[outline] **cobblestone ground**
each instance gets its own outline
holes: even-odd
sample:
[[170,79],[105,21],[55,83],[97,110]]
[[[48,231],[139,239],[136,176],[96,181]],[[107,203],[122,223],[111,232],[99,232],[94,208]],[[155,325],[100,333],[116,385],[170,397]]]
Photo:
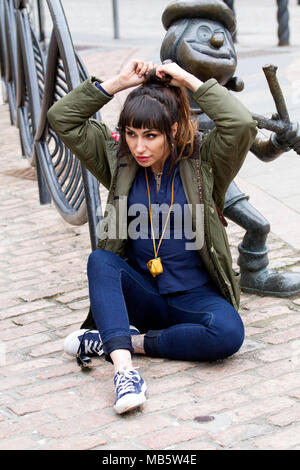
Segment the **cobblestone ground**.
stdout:
[[[63,338],[81,325],[89,305],[86,272],[86,263],[90,248],[88,226],[75,227],[67,224],[52,205],[40,206],[34,171],[21,156],[17,129],[10,125],[8,105],[0,105],[0,152],[1,164],[0,195],[1,225],[0,242],[1,264],[0,307],[0,449],[189,449],[193,450],[236,449],[300,449],[300,298],[283,299],[243,294],[240,311],[246,327],[246,340],[240,351],[228,360],[206,363],[198,363],[136,357],[134,363],[141,371],[148,384],[148,400],[143,409],[121,417],[114,414],[112,407],[114,397],[112,379],[112,366],[102,358],[93,360],[94,368],[88,373],[83,373],[73,359],[63,353]],[[271,267],[300,272],[300,254],[272,233],[269,237]],[[120,63],[117,51],[112,51],[109,59],[107,53],[86,55],[84,59],[90,71],[105,78],[109,63]],[[237,246],[243,235],[243,230],[230,223],[228,230],[233,257],[236,264]],[[121,99],[120,95],[102,113],[103,117],[112,124]],[[198,422],[195,418],[205,416],[214,417],[211,421]],[[140,51],[133,49],[126,52],[128,58]]]

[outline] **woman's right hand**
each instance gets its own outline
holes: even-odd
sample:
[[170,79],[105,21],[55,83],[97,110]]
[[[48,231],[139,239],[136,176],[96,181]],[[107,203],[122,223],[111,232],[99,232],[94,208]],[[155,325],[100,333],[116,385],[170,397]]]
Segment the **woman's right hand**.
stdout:
[[110,79],[104,81],[101,85],[109,94],[114,94],[125,89],[136,86],[141,85],[144,81],[146,76],[150,70],[157,67],[157,65],[150,61],[145,61],[133,59],[123,67],[120,73],[116,76]]
[[124,89],[140,85],[144,82],[146,76],[150,71],[152,69],[157,67],[157,65],[150,61],[145,61],[134,59],[124,66],[119,75],[119,79],[120,85],[124,87]]

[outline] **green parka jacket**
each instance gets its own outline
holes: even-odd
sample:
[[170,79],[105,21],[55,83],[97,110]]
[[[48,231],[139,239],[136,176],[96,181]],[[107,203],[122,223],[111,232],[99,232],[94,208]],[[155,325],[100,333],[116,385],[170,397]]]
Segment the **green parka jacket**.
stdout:
[[[230,183],[238,172],[256,136],[256,123],[247,109],[225,88],[218,84],[215,79],[210,79],[200,86],[193,96],[200,107],[215,123],[216,127],[203,138],[199,157],[204,210],[204,244],[199,252],[210,275],[224,297],[238,310],[240,297],[238,274],[232,270],[232,260],[225,228],[220,220],[218,208],[222,210],[224,205],[225,193]],[[106,249],[124,257],[127,232],[127,227],[120,227],[127,219],[119,215],[121,201],[127,198],[139,167],[132,155],[117,160],[117,150],[118,144],[112,136],[111,130],[103,123],[91,118],[100,108],[112,99],[101,92],[93,83],[98,78],[90,77],[51,107],[47,116],[52,128],[62,140],[85,165],[92,174],[109,190],[107,203],[114,206],[117,217],[117,225],[119,229],[114,237],[109,238],[110,217],[106,212],[101,225],[98,248]],[[199,189],[197,175],[197,162],[195,158],[183,158],[179,165],[181,178],[187,201],[191,205],[199,204]],[[90,314],[89,320],[84,323],[85,327],[95,327]],[[196,231],[194,215],[193,211],[193,230]],[[122,237],[117,235],[123,233]]]

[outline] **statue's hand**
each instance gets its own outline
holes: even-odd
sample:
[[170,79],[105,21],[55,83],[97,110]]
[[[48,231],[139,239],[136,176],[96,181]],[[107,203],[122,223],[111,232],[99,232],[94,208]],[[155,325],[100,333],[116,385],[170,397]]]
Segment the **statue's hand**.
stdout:
[[229,90],[236,91],[234,92],[239,92],[243,91],[244,87],[244,82],[240,77],[234,76],[233,76],[226,82],[224,86]]
[[283,150],[287,151],[293,149],[299,156],[300,154],[300,127],[298,122],[291,122],[290,125],[287,130],[282,133],[274,135],[274,139],[273,141],[277,146]]

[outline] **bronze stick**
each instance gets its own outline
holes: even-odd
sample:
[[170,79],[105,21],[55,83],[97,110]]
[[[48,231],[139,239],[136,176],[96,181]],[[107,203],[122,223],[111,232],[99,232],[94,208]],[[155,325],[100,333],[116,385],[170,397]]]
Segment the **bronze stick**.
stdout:
[[267,65],[263,67],[264,74],[265,74],[269,87],[270,91],[273,97],[278,114],[280,118],[284,123],[289,124],[290,122],[289,116],[284,97],[279,83],[276,74],[277,70],[277,66],[271,65]]

